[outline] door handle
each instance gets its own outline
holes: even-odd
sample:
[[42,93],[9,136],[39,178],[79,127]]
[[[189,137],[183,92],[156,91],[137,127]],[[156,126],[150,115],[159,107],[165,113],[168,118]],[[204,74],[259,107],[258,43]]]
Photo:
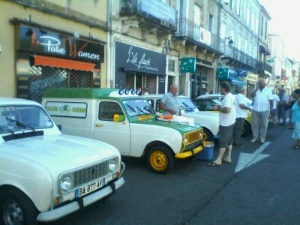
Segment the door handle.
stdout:
[[99,127],[103,127],[105,125],[103,124],[96,124],[95,126],[99,128]]

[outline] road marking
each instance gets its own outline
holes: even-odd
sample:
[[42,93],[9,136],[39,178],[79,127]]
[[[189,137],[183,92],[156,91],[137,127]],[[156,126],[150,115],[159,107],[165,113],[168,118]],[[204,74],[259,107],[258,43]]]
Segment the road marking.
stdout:
[[272,143],[270,142],[265,142],[264,144],[260,146],[257,150],[252,153],[240,153],[237,165],[235,169],[235,173],[239,172],[244,169],[270,156],[268,155],[270,154],[260,154]]

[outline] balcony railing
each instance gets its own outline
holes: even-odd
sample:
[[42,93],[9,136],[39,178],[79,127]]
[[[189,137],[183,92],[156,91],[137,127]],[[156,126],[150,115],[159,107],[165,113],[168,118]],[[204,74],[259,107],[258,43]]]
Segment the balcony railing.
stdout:
[[177,28],[177,24],[176,20],[177,16],[177,11],[169,5],[158,0],[120,0],[120,16],[127,16],[138,15],[147,19],[151,21],[159,24],[169,29],[174,32],[175,32]]
[[210,32],[199,25],[194,23],[194,22],[186,18],[179,19],[177,31],[174,36],[175,38],[182,37],[187,37],[189,41],[193,41],[194,42],[198,45],[205,47],[207,47],[220,52],[219,44],[218,43],[220,39],[215,35]]
[[228,46],[226,46],[225,51],[223,57],[228,58],[229,58],[233,59],[237,61],[254,69],[256,69],[257,64],[257,60],[243,52],[234,47]]

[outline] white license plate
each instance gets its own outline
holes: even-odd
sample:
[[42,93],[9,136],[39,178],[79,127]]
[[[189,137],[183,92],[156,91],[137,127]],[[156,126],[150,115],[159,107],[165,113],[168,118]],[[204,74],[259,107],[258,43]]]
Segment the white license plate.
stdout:
[[78,197],[80,197],[85,195],[98,189],[99,189],[103,186],[103,182],[102,179],[101,179],[82,187],[78,189],[77,188],[76,195]]

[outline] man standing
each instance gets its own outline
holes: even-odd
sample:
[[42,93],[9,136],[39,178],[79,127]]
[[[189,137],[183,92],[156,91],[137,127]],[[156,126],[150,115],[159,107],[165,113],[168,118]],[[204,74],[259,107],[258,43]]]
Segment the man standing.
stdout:
[[251,97],[254,98],[254,102],[252,110],[252,120],[251,124],[253,136],[253,138],[250,142],[254,143],[255,142],[260,138],[260,142],[263,143],[265,142],[268,124],[268,122],[270,111],[273,107],[273,98],[272,91],[267,87],[266,86],[265,82],[262,78],[260,81],[259,79],[258,85],[255,90],[251,93]]
[[281,119],[282,120],[281,125],[286,125],[287,119],[287,111],[285,107],[286,104],[287,106],[289,99],[289,95],[286,93],[284,88],[282,87],[280,88],[279,89],[279,96],[278,94],[280,101],[279,99],[278,107],[278,111],[279,123]]
[[163,95],[160,105],[159,104],[161,110],[162,108],[164,111],[163,115],[164,114],[181,115],[180,105],[181,105],[180,99],[179,99],[177,94],[178,92],[178,87],[176,84],[172,84],[170,88],[170,92],[167,93]]
[[242,86],[238,88],[238,93],[235,100],[236,116],[236,120],[234,128],[233,139],[234,139],[233,144],[233,146],[237,146],[242,147],[243,145],[241,142],[241,137],[243,130],[245,119],[247,117],[249,109],[250,111],[251,109],[248,105],[247,107],[247,103],[245,95],[246,91],[245,87]]
[[[230,86],[228,82],[224,81],[220,83],[220,91],[223,96],[224,94],[224,97],[220,106],[218,106],[218,110],[220,111],[219,118],[219,153],[217,158],[213,163],[207,164],[210,166],[220,166],[223,162],[227,163],[231,163],[231,156],[233,140],[233,131],[236,118],[236,110],[234,105],[235,99],[235,98],[230,92]],[[226,150],[227,149],[228,150],[227,155],[224,159],[223,157]]]

